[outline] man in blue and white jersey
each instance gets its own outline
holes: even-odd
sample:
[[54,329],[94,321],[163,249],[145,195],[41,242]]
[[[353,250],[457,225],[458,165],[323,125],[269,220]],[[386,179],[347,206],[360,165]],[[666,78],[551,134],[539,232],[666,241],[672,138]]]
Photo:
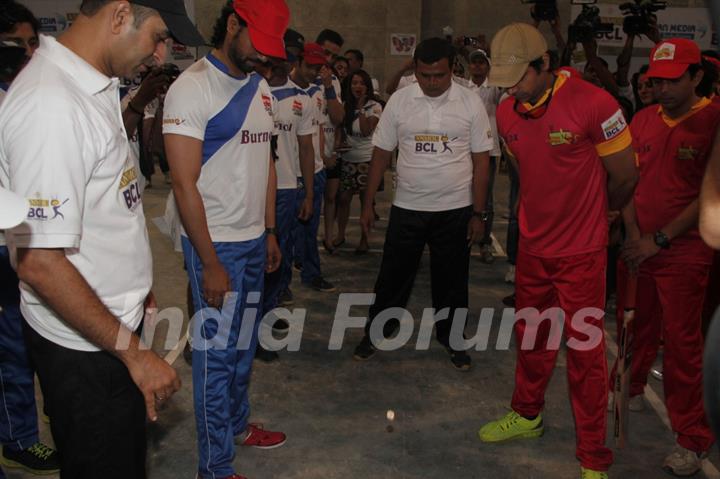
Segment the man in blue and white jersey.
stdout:
[[[277,236],[282,254],[281,266],[277,271],[267,274],[263,304],[263,316],[277,307],[280,293],[288,289],[291,278],[292,259],[292,249],[291,234],[297,218],[302,221],[308,221],[312,216],[321,214],[319,210],[313,211],[313,198],[308,196],[297,211],[296,204],[298,177],[302,177],[304,185],[313,190],[315,152],[313,146],[313,135],[317,130],[316,121],[316,110],[308,95],[288,77],[291,64],[295,59],[285,42],[289,61],[274,61],[271,67],[268,80],[273,97],[276,102],[275,126],[278,133],[277,139],[276,168],[278,178],[276,200],[276,222]],[[259,344],[255,356],[265,361],[273,361],[278,357],[276,352],[265,350]],[[275,324],[275,329],[284,330],[289,324],[284,320],[278,320]]]
[[277,178],[270,145],[275,131],[274,116],[276,107],[268,84],[260,75],[252,73],[257,63],[267,62],[268,57],[285,58],[283,38],[289,19],[289,9],[283,0],[234,0],[225,6],[216,24],[212,41],[215,48],[204,58],[192,65],[173,83],[166,96],[163,125],[166,150],[173,175],[173,192],[183,226],[182,244],[196,312],[193,324],[193,386],[199,454],[199,478],[240,478],[233,469],[236,444],[262,448],[279,447],[286,439],[283,433],[269,431],[248,422],[250,412],[248,388],[257,341],[265,273],[275,271],[279,266],[281,255],[276,236],[275,205]]

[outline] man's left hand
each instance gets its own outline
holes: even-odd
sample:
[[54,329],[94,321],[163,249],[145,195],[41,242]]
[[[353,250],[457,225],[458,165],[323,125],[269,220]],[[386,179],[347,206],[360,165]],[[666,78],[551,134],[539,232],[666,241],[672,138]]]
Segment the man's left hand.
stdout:
[[267,234],[267,242],[266,265],[265,269],[267,273],[271,273],[275,271],[279,268],[282,256],[281,251],[278,244],[276,236],[273,234]]
[[331,69],[326,65],[324,65],[320,68],[319,75],[324,86],[328,88],[332,86],[332,76],[333,74]]
[[484,224],[480,218],[476,216],[472,216],[468,224],[468,231],[467,235],[468,245],[470,247],[475,243],[479,243],[483,236],[485,228]]
[[655,255],[660,251],[660,247],[655,243],[654,236],[650,234],[647,234],[636,240],[627,241],[624,247],[623,247],[621,255],[622,259],[633,273],[637,272],[641,263],[651,257]]
[[313,198],[308,198],[306,197],[302,204],[298,215],[298,219],[303,222],[308,221],[312,217],[313,213]]

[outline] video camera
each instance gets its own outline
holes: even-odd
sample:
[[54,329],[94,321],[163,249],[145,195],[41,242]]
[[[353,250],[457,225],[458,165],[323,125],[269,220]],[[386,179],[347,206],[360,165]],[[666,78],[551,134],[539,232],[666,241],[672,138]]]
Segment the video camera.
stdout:
[[174,64],[170,63],[166,63],[161,66],[162,73],[168,77],[170,85],[177,79],[181,72],[178,66]]
[[619,7],[625,16],[623,23],[623,31],[629,35],[646,35],[650,30],[651,24],[655,22],[655,12],[663,10],[667,7],[667,2],[663,0],[634,0],[634,2],[627,2],[620,5]]
[[8,81],[14,78],[22,68],[28,59],[24,48],[12,41],[6,40],[4,41],[0,41],[0,78],[4,81]]
[[611,33],[614,31],[614,25],[611,23],[603,23],[599,14],[599,8],[593,5],[583,4],[581,11],[568,29],[569,42],[580,43],[592,40],[596,34]]
[[531,15],[533,19],[539,22],[542,21],[551,21],[556,19],[558,15],[558,10],[556,0],[520,0],[524,4],[532,4],[534,5],[531,11]]

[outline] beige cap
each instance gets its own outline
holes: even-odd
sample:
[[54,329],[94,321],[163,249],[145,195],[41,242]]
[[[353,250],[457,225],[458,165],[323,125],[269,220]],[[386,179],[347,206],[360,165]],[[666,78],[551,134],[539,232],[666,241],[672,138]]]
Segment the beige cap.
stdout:
[[527,69],[529,63],[541,57],[547,50],[547,43],[544,37],[537,28],[525,23],[513,23],[502,28],[493,38],[491,45],[491,50],[493,54],[493,65],[490,71],[488,80],[490,85],[508,88],[515,85],[521,80]]

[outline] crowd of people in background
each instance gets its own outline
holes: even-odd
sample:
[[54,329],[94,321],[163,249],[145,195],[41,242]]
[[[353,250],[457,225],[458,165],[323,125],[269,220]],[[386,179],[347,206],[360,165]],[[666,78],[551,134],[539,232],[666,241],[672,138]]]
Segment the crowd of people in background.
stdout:
[[[665,401],[677,442],[661,467],[681,478],[698,473],[715,439],[703,409],[702,368],[703,335],[720,300],[720,257],[703,242],[698,229],[700,190],[720,122],[720,55],[685,39],[662,38],[655,22],[643,34],[655,44],[644,67],[629,71],[637,35],[628,34],[613,71],[592,38],[580,44],[585,62],[581,73],[570,64],[578,45],[563,36],[558,17],[547,22],[558,46],[550,50],[537,22],[506,25],[487,43],[484,36],[424,39],[381,89],[358,48],[348,48],[340,32],[324,28],[312,42],[293,29],[285,0],[232,0],[223,6],[214,26],[210,52],[183,72],[165,60],[170,38],[193,47],[205,44],[178,0],[83,0],[77,20],[59,39],[38,35],[39,24],[28,8],[9,0],[0,4],[0,45],[23,60],[0,71],[0,185],[30,199],[27,222],[0,238],[0,383],[5,414],[0,417],[1,464],[41,474],[60,471],[62,477],[145,478],[145,421],[181,387],[176,371],[140,343],[144,311],[156,307],[152,291],[152,261],[141,198],[159,165],[172,192],[167,204],[187,272],[188,311],[201,317],[188,345],[198,446],[198,477],[240,479],[233,466],[237,445],[265,449],[282,446],[288,437],[250,421],[249,385],[254,359],[275,362],[279,355],[258,343],[259,321],[280,306],[293,305],[292,274],[297,270],[302,285],[326,294],[338,290],[323,274],[318,238],[329,260],[348,241],[358,256],[370,251],[369,235],[377,220],[376,195],[392,183],[394,197],[364,336],[354,349],[354,360],[369,361],[378,351],[378,341],[397,333],[402,317],[374,326],[387,311],[407,306],[424,249],[428,246],[436,336],[456,371],[470,371],[473,359],[452,337],[457,312],[469,307],[470,251],[477,244],[482,264],[494,263],[495,178],[501,170],[509,175],[506,281],[516,288],[503,302],[519,311],[536,308],[514,326],[518,345],[530,331],[539,338],[534,347],[518,349],[512,411],[477,431],[486,444],[543,436],[545,393],[559,351],[550,347],[551,325],[538,320],[543,311],[562,308],[566,340],[583,342],[586,332],[571,318],[586,307],[604,310],[613,297],[619,325],[626,303],[637,303],[630,411],[644,410],[643,392],[658,352],[662,350]],[[616,370],[608,371],[604,340],[586,349],[567,348],[567,372],[582,479],[606,479],[614,457],[604,437]],[[57,451],[39,441],[33,374],[37,373]],[[347,237],[353,197],[360,199],[359,238]],[[121,98],[118,78],[138,76],[142,81]],[[229,320],[229,331],[220,331],[221,321],[204,321],[209,310]],[[603,317],[588,317],[585,323],[603,329]],[[217,336],[238,347],[213,348]],[[287,332],[289,324],[279,317],[272,328]],[[637,298],[628,298],[629,283],[637,284]]]

